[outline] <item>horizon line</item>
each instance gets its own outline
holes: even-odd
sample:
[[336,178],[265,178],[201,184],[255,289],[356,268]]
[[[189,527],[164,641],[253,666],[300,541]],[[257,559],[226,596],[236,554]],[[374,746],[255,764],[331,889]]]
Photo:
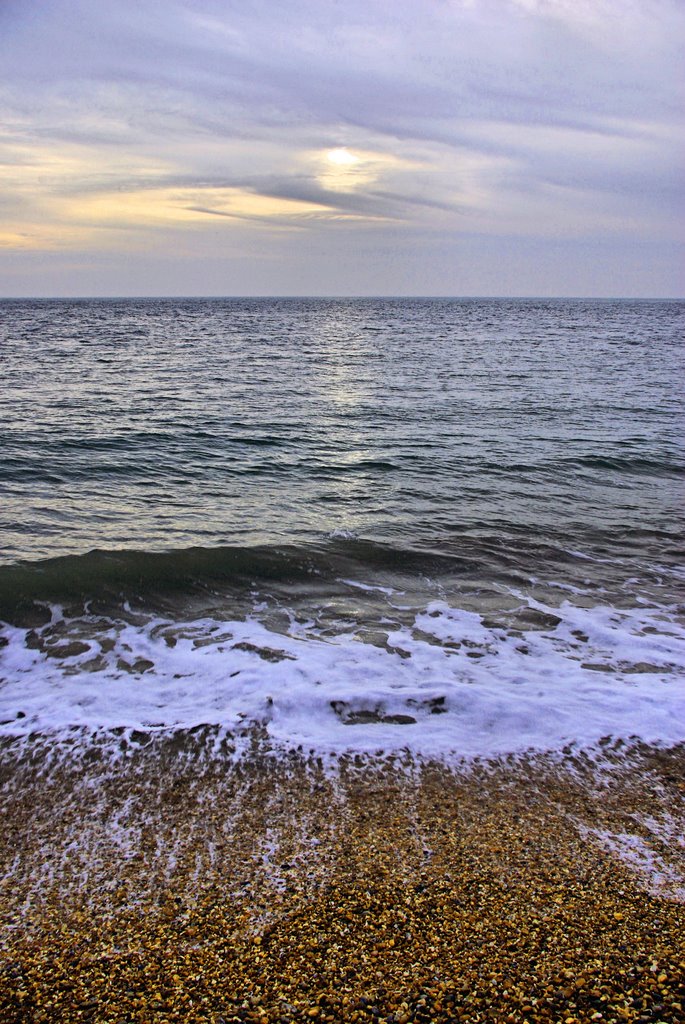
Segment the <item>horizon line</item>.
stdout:
[[685,295],[595,295],[483,294],[393,294],[389,293],[367,294],[351,294],[266,293],[250,294],[199,294],[180,293],[176,294],[121,294],[27,295],[0,295],[0,302],[27,301],[112,301],[215,300],[295,299],[322,300],[479,300],[525,300],[548,301],[570,300],[583,301],[685,301]]

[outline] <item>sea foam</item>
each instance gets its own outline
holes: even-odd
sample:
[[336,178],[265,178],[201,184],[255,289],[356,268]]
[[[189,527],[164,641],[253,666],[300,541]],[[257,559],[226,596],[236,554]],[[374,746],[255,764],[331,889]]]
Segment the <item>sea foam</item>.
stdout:
[[329,636],[311,622],[295,621],[279,632],[256,615],[232,622],[205,618],[181,623],[158,617],[135,623],[88,616],[67,620],[54,608],[52,623],[38,632],[3,626],[6,644],[0,651],[0,735],[23,736],[37,732],[61,735],[76,727],[95,730],[120,728],[157,731],[211,724],[235,732],[260,723],[277,747],[327,754],[408,751],[417,756],[462,759],[594,744],[606,737],[670,744],[685,740],[685,632],[667,608],[582,607],[566,602],[552,609],[531,600],[521,607],[532,628],[514,628],[437,600],[416,615],[412,625],[379,627],[370,643],[365,633],[353,629]]

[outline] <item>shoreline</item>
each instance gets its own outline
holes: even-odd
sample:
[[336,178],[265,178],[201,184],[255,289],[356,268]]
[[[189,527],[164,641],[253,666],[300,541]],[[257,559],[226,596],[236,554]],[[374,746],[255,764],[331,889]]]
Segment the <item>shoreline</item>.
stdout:
[[685,748],[619,747],[563,758],[540,755],[449,768],[445,765],[342,759],[333,772],[296,754],[274,758],[255,735],[251,751],[234,761],[213,750],[211,729],[157,737],[111,761],[94,745],[76,745],[71,753],[42,741],[0,748],[2,786],[0,1022],[31,1022],[298,1021],[489,1021],[493,1022],[678,1021],[685,1019],[685,849]]

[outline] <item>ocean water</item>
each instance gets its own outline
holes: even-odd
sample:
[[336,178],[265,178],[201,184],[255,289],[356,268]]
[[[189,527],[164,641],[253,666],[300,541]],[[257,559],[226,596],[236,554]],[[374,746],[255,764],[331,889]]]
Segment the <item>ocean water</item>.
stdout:
[[398,751],[452,759],[574,747],[636,738],[668,744],[685,739],[684,444],[683,334],[685,303],[677,301],[330,299],[0,301],[0,424],[0,736],[139,734],[211,723],[236,738],[259,726],[274,746],[326,753]]

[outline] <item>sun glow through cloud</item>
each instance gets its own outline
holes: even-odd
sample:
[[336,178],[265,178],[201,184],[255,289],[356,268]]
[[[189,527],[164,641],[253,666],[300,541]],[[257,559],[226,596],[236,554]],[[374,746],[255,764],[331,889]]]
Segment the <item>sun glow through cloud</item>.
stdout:
[[355,155],[345,148],[337,148],[326,152],[326,159],[331,163],[338,166],[353,166],[359,162],[360,158]]
[[335,192],[348,193],[367,185],[378,176],[373,167],[371,160],[351,151],[345,147],[338,147],[325,152],[323,160],[323,167],[317,177],[323,188]]

